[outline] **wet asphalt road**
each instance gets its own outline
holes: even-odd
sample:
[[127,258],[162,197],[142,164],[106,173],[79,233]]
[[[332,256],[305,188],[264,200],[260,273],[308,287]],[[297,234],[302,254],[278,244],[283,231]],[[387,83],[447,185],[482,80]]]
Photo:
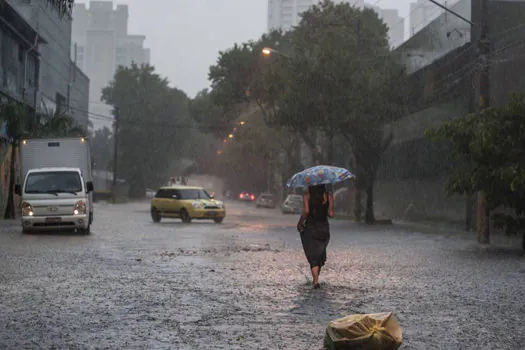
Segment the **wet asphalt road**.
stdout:
[[332,234],[327,263],[322,275],[323,289],[314,291],[309,284],[309,272],[295,227],[296,217],[239,203],[229,204],[227,220],[221,225],[199,221],[188,225],[172,220],[153,225],[148,212],[148,202],[122,205],[97,204],[93,235],[59,234],[22,235],[17,222],[3,222],[0,229],[0,349],[58,348],[80,349],[89,348],[208,349],[321,349],[325,326],[330,320],[353,313],[395,311],[403,328],[404,349],[523,349],[525,345],[525,260],[518,248],[480,247],[466,234],[396,226],[371,228],[344,221],[332,221]]

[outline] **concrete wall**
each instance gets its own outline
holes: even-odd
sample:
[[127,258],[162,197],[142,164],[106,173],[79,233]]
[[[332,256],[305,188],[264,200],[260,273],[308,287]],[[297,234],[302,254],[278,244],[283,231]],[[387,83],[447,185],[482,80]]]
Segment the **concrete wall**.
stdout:
[[90,81],[88,77],[75,65],[73,65],[73,76],[71,88],[70,93],[70,101],[71,113],[78,125],[82,127],[87,130],[89,122],[89,116],[88,112],[89,106],[89,93]]

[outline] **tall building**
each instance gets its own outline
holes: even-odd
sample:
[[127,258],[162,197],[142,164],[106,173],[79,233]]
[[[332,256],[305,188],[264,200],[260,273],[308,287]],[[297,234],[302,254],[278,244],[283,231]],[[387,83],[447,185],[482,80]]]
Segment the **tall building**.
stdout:
[[94,130],[106,126],[111,127],[112,121],[108,117],[112,116],[112,107],[101,102],[102,91],[113,78],[118,66],[129,66],[133,63],[138,64],[148,64],[150,60],[150,51],[144,47],[145,35],[129,35],[128,30],[128,23],[129,11],[127,5],[117,5],[115,9],[112,1],[91,1],[88,8],[86,4],[76,3],[73,9],[73,30],[72,34],[73,50],[79,66],[91,79],[90,93],[91,99],[89,107]]
[[89,80],[87,76],[80,72],[71,57],[72,22],[70,16],[60,16],[57,9],[49,4],[49,0],[8,0],[9,4],[21,15],[46,43],[38,46],[38,52],[40,59],[40,69],[36,94],[35,106],[37,110],[51,112],[58,109],[69,112],[80,126],[87,128],[88,124],[88,117],[87,106],[89,99]]
[[399,11],[396,9],[383,9],[377,6],[365,5],[365,7],[372,9],[377,13],[379,18],[381,18],[388,27],[389,43],[390,47],[394,48],[400,45],[404,42],[405,32],[405,19],[399,15]]
[[[301,14],[315,4],[317,4],[322,0],[268,0],[268,30],[279,29],[288,30],[297,25],[298,25],[301,19]],[[364,8],[364,0],[334,0],[335,3],[349,3],[354,6],[360,8]]]

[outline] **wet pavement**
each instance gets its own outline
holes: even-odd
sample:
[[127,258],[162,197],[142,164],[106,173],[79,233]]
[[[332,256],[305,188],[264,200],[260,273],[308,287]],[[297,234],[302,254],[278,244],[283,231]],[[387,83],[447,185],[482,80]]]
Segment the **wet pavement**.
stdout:
[[478,246],[470,234],[401,226],[371,228],[344,221],[332,221],[332,232],[327,265],[322,274],[322,290],[311,290],[309,272],[295,227],[297,217],[240,203],[229,204],[227,218],[222,225],[205,222],[181,223],[177,220],[167,220],[155,225],[150,220],[147,202],[122,205],[97,204],[93,233],[89,236],[70,234],[46,234],[22,235],[17,222],[2,222],[0,229],[0,349],[46,348],[68,348],[229,349],[321,349],[325,328],[330,320],[353,313],[395,311],[403,330],[403,349],[521,349],[525,343],[525,260],[517,244],[512,248]]

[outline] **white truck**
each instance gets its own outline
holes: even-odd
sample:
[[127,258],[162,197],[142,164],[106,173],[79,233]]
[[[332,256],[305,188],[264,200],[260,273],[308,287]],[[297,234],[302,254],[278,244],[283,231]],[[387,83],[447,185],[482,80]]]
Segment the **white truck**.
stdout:
[[75,230],[88,235],[93,221],[93,197],[92,162],[89,142],[86,138],[80,137],[77,138],[45,139],[32,139],[22,140],[20,147],[20,154],[23,184],[15,184],[15,193],[21,197],[22,216],[21,220],[23,233],[28,233],[33,231],[52,230]]

